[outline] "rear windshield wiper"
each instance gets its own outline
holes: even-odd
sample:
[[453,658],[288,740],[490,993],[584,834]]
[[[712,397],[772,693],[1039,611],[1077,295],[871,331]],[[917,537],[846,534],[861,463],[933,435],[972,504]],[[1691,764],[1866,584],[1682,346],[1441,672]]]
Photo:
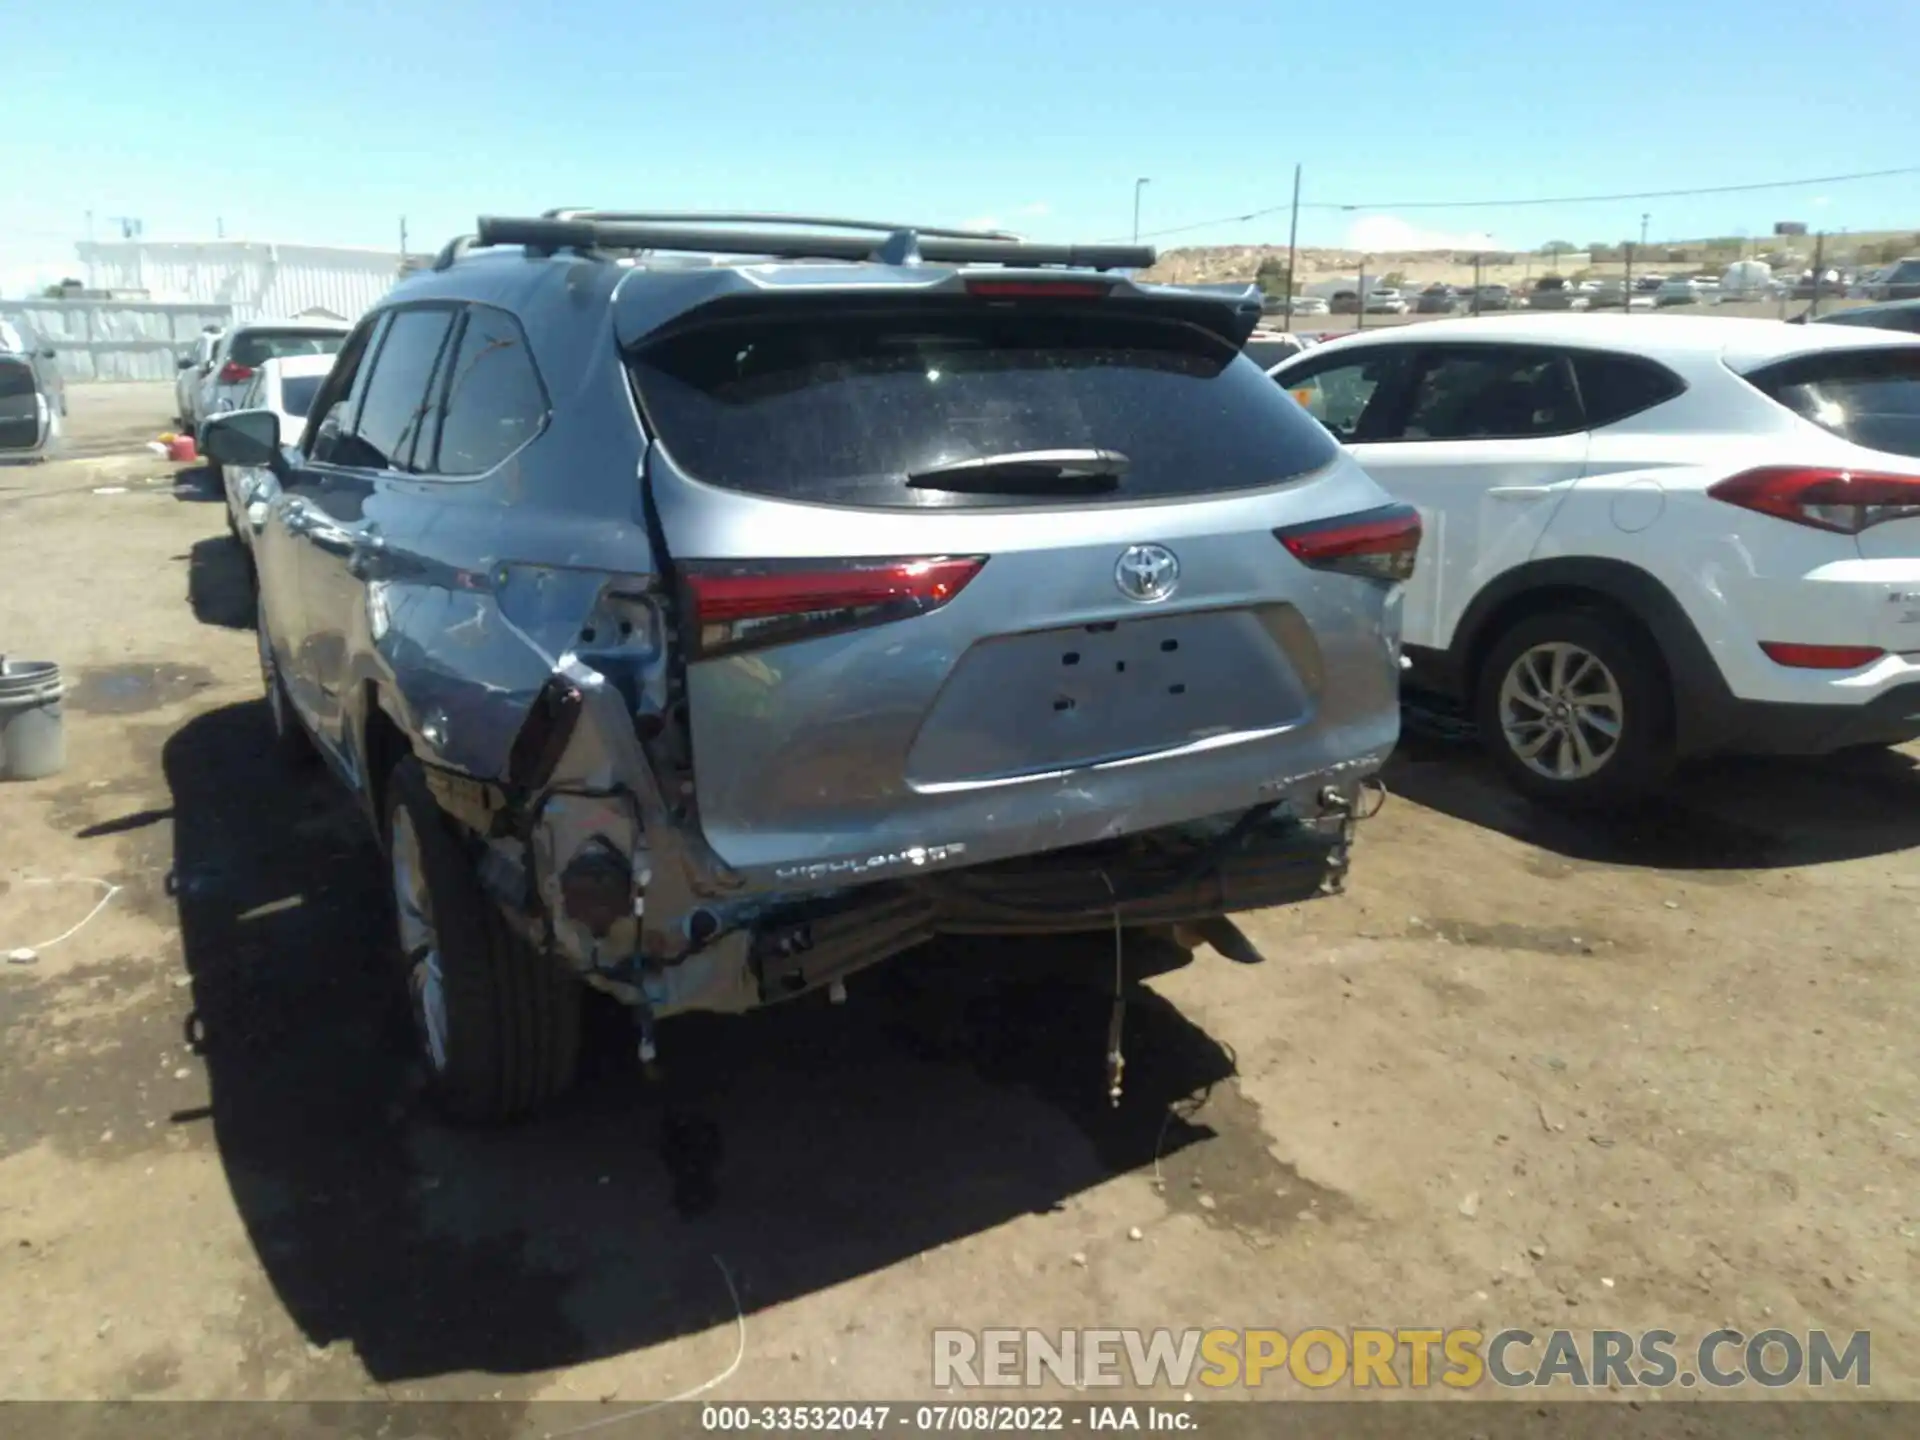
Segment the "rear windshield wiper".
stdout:
[[1127,456],[1117,451],[1086,448],[1018,452],[944,463],[909,472],[906,483],[909,487],[954,492],[1025,494],[1077,494],[1100,493],[1116,490],[1130,463]]

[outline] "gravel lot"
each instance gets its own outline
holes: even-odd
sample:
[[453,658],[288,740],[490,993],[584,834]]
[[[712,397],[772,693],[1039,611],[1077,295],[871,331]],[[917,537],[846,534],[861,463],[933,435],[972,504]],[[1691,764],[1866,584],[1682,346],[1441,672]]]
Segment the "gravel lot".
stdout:
[[1390,770],[1394,800],[1366,827],[1347,896],[1243,920],[1264,966],[1202,953],[1130,1011],[1127,1102],[1114,1113],[1100,1093],[1107,955],[1099,943],[957,948],[905,958],[855,981],[848,1006],[802,1004],[739,1021],[684,1021],[662,1038],[675,1081],[708,1096],[723,1154],[661,1143],[658,1101],[610,1037],[593,1078],[551,1119],[505,1134],[450,1131],[419,1106],[387,997],[383,871],[331,782],[287,777],[268,758],[244,571],[205,476],[127,451],[171,412],[166,387],[75,387],[80,459],[0,471],[0,649],[67,667],[70,766],[55,779],[0,787],[0,952],[57,936],[119,886],[95,919],[31,964],[0,964],[0,1396],[633,1398],[679,1392],[724,1371],[736,1354],[735,1284],[746,1348],[717,1398],[909,1397],[928,1394],[934,1325],[1523,1326],[1872,1329],[1875,1394],[1919,1396],[1920,1085],[1914,1062],[1920,773],[1908,752],[1719,765],[1631,824],[1568,824],[1513,801],[1458,743],[1410,741]]

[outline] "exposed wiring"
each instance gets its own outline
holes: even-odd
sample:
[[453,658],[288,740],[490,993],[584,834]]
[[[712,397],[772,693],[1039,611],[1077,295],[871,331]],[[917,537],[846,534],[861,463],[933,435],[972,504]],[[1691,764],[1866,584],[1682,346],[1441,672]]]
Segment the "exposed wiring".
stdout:
[[[1767,191],[1920,174],[1920,165],[1834,175],[1729,185],[1689,187],[1638,192],[1584,195],[1450,201],[1418,200],[1383,202],[1300,202],[1299,209],[1320,212],[1336,212],[1521,208],[1677,198]],[[1286,202],[1241,213],[1144,232],[1137,239],[1153,240],[1231,224],[1241,223],[1288,212],[1293,206]],[[1114,237],[1111,244],[1136,237]]]
[[558,1440],[562,1437],[587,1433],[628,1421],[662,1408],[690,1400],[713,1389],[732,1377],[742,1364],[746,1350],[746,1330],[744,1311],[738,1290],[727,1266],[717,1253],[709,1256],[721,1273],[734,1307],[737,1343],[736,1353],[731,1362],[723,1371],[700,1384],[666,1398],[571,1428],[549,1433],[545,1440]]
[[1126,994],[1125,989],[1123,931],[1120,903],[1117,892],[1103,868],[1098,872],[1107,889],[1112,907],[1114,954],[1114,992],[1110,1010],[1106,1057],[1108,1096],[1112,1108],[1118,1108],[1122,1099],[1125,1062],[1123,1044]]
[[32,877],[23,880],[22,884],[33,885],[84,884],[97,886],[104,891],[100,899],[81,920],[54,938],[17,948],[23,950],[38,953],[61,943],[75,935],[102,912],[122,887],[106,880],[95,877],[69,877],[48,878]]

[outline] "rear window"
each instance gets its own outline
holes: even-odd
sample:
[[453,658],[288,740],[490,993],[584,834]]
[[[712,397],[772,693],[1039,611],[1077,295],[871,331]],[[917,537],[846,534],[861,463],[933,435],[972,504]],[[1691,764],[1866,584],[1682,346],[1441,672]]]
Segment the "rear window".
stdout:
[[1858,445],[1903,456],[1920,456],[1920,346],[1821,354],[1799,357],[1747,375],[1749,382],[1806,420]]
[[282,378],[281,395],[283,408],[290,415],[304,417],[309,413],[313,402],[325,378],[324,374]]
[[969,460],[1056,449],[1118,451],[1128,462],[1115,487],[1087,498],[1118,501],[1190,496],[1269,485],[1323,466],[1338,452],[1332,439],[1246,359],[1219,337],[1183,324],[1125,314],[982,307],[964,306],[743,319],[706,325],[657,342],[634,357],[631,370],[648,420],[677,462],[696,478],[721,486],[785,499],[879,507],[946,508],[1069,503],[1058,491],[919,488],[905,484],[911,473]]
[[249,330],[236,335],[232,341],[228,357],[231,361],[250,368],[257,367],[268,359],[293,356],[331,355],[337,353],[346,338],[344,333],[319,333],[308,331]]
[[1920,260],[1905,260],[1896,265],[1886,277],[1886,283],[1900,283],[1904,284],[1920,282]]
[[0,399],[30,397],[37,393],[38,388],[35,375],[27,363],[18,358],[0,359]]

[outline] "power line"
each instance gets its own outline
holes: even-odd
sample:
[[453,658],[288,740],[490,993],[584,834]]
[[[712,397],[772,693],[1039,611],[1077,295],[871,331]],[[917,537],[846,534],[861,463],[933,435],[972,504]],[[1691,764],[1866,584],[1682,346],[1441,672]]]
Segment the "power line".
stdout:
[[1600,195],[1537,198],[1520,200],[1482,200],[1451,202],[1426,202],[1418,201],[1320,206],[1314,208],[1335,208],[1348,211],[1363,209],[1451,209],[1494,208],[1657,199],[1749,192],[1839,183],[1920,173],[1920,165],[1883,170],[1789,180]]
[[[1302,202],[1301,209],[1329,212],[1480,209],[1604,203],[1754,192],[1920,174],[1920,165],[1880,170],[1766,182],[1592,195],[1451,201],[1347,202]],[[1241,223],[1288,211],[1291,204],[1284,203],[1243,213],[1142,233],[1140,240],[1156,239],[1229,224]]]

